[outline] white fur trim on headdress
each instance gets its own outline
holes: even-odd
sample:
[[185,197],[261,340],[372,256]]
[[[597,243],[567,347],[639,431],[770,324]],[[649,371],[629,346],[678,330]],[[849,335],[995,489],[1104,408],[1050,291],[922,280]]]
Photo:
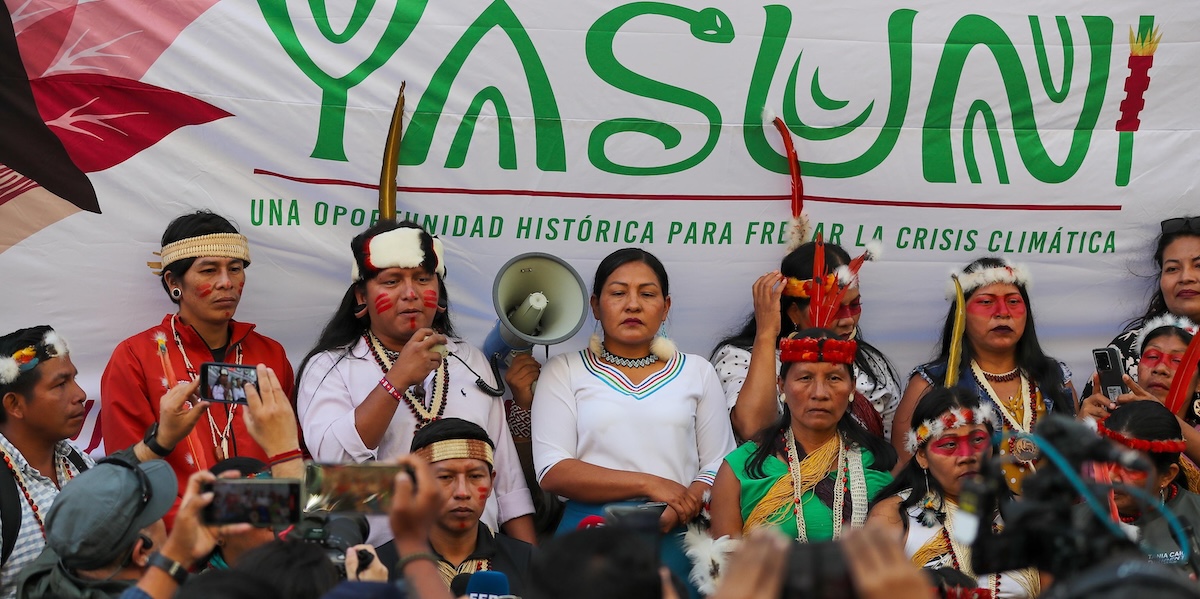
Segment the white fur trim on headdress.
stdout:
[[802,212],[798,217],[791,218],[788,226],[786,251],[790,253],[811,239],[811,225],[808,216]]
[[[426,234],[422,229],[403,227],[375,235],[364,246],[365,255],[364,261],[367,267],[377,272],[389,268],[415,268],[422,265],[426,257],[421,244],[421,235]],[[444,249],[441,240],[434,236],[432,243],[435,261],[435,273],[440,277],[445,276]],[[363,278],[356,260],[352,268],[352,281],[358,281]]]
[[20,373],[19,367],[16,361],[12,358],[8,356],[0,356],[0,385],[6,385],[16,380]]
[[938,438],[948,430],[971,424],[990,424],[994,431],[999,425],[996,413],[990,404],[983,404],[977,408],[973,409],[963,408],[954,408],[945,412],[934,419],[924,421],[916,429],[907,432],[905,448],[910,454],[915,454],[920,447],[930,440]]
[[48,356],[53,357],[63,357],[69,354],[69,347],[65,339],[60,336],[56,331],[50,330],[45,333],[43,340],[43,345]]
[[685,553],[693,565],[688,578],[704,597],[715,593],[722,573],[729,557],[739,546],[739,541],[726,535],[714,540],[701,526],[689,525],[684,535],[684,545]]
[[1150,320],[1144,323],[1139,333],[1135,347],[1135,351],[1140,355],[1144,350],[1144,346],[1150,335],[1156,330],[1166,327],[1173,327],[1184,331],[1193,336],[1195,336],[1200,328],[1197,324],[1185,317],[1166,313]]
[[[1004,283],[1011,284],[1027,289],[1032,282],[1031,276],[1023,266],[1012,263],[1005,259],[1001,259],[1005,266],[986,268],[968,273],[964,270],[955,271],[951,275],[956,275],[962,287],[964,296],[968,296],[977,289],[995,283]],[[946,287],[946,298],[950,301],[955,301],[956,293],[952,277]]]
[[[52,329],[45,333],[40,343],[22,348],[13,354],[0,356],[0,385],[7,385],[15,381],[23,372],[34,369],[42,358],[60,358],[69,355],[69,347],[64,339]],[[19,356],[22,361],[17,361]]]

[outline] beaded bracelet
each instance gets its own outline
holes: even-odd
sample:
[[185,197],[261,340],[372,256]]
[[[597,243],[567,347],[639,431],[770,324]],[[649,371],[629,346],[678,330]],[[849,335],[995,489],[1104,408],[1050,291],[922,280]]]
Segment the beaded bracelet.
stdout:
[[272,467],[294,460],[303,458],[301,450],[297,448],[268,458],[268,466]]
[[432,553],[428,552],[418,552],[400,558],[396,564],[395,571],[402,573],[406,566],[414,562],[424,560],[430,561],[436,565],[440,562],[440,558]]
[[398,390],[387,380],[385,375],[380,381],[380,386],[392,396],[397,402],[404,402],[405,398],[404,394]]

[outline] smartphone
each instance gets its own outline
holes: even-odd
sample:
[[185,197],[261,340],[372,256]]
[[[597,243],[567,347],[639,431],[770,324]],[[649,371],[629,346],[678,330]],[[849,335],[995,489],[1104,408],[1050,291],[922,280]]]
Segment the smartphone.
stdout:
[[206,362],[201,365],[200,374],[200,397],[207,401],[229,403],[247,403],[246,394],[244,388],[246,384],[253,384],[256,391],[260,390],[256,366],[214,362]]
[[1120,356],[1116,348],[1106,347],[1092,350],[1095,365],[1099,378],[1100,386],[1096,391],[1108,397],[1111,401],[1115,401],[1118,396],[1129,391],[1122,378],[1125,373]]
[[395,464],[383,464],[375,462],[340,464],[323,464],[311,462],[306,465],[305,486],[305,511],[325,510],[331,512],[350,512],[374,514],[386,514],[391,505],[395,478],[398,473],[406,471],[415,482],[415,477],[408,466]]
[[298,523],[302,516],[301,481],[297,479],[225,479],[221,478],[206,486],[205,490],[211,490],[214,494],[213,501],[202,510],[201,519],[206,524],[217,525],[239,523],[249,523],[258,527],[285,526]]

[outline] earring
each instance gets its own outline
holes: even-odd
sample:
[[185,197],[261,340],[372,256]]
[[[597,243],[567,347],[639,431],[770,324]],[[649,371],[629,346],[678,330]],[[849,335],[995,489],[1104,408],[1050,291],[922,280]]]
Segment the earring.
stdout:
[[926,468],[922,468],[924,479],[925,485],[927,492],[931,489],[929,483],[928,473],[928,469]]
[[180,288],[171,288],[170,295],[173,299],[178,300],[182,297],[182,292]]
[[361,303],[354,306],[353,311],[356,318],[362,318],[366,316],[368,311],[366,303]]

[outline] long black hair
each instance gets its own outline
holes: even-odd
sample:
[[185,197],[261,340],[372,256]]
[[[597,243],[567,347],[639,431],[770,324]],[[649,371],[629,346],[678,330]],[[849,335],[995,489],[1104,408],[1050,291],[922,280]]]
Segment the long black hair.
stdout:
[[[1066,384],[1061,366],[1055,359],[1046,355],[1038,341],[1033,308],[1026,286],[1014,283],[1027,307],[1025,329],[1015,348],[1015,361],[1020,370],[1037,384],[1044,397],[1048,398],[1056,407],[1063,406],[1073,414],[1076,410],[1074,400],[1064,388]],[[952,303],[945,318],[935,363],[947,363],[952,349],[952,335],[955,319],[955,307]],[[989,256],[980,258],[970,263],[964,270],[967,274],[992,268],[1006,268],[1010,263],[996,257]],[[961,364],[967,365],[975,357],[970,341],[965,339],[962,345]],[[964,296],[968,301],[981,287]]]
[[[908,497],[901,501],[898,508],[906,531],[908,527],[907,512],[913,507],[921,503],[930,490],[944,498],[944,490],[934,477],[928,476],[924,469],[920,467],[914,454],[897,474],[892,482],[883,488],[876,496],[875,503],[909,490]],[[950,410],[958,408],[976,410],[981,408],[982,402],[980,396],[961,388],[936,386],[930,388],[921,398],[913,411],[910,430],[914,433],[924,422],[935,419]],[[1005,485],[1001,491],[1004,500],[1011,498],[1011,491]],[[989,434],[994,433],[991,424],[986,424]],[[893,431],[893,434],[906,434],[910,431]]]
[[1129,321],[1124,330],[1128,331],[1142,327],[1146,322],[1169,311],[1161,287],[1161,271],[1163,263],[1165,249],[1175,241],[1185,237],[1200,237],[1200,232],[1188,229],[1184,229],[1179,231],[1163,232],[1157,237],[1153,257],[1153,261],[1157,269],[1153,279],[1154,283],[1152,296],[1144,314]]
[[[306,354],[296,374],[293,394],[297,392],[305,369],[312,357],[322,352],[341,349],[343,353],[339,360],[356,344],[358,339],[370,328],[369,316],[359,317],[355,315],[360,310],[356,292],[365,290],[366,281],[376,277],[381,272],[366,265],[366,246],[370,239],[379,234],[402,228],[413,228],[422,230],[421,243],[425,258],[421,265],[430,273],[434,273],[437,266],[437,259],[433,250],[432,237],[415,222],[382,220],[353,238],[350,245],[354,259],[363,278],[350,285],[332,316],[323,329],[313,349]],[[437,312],[433,320],[433,328],[449,337],[456,336],[447,310]],[[448,306],[449,299],[443,278],[438,275],[439,303]]]
[[658,279],[664,297],[669,296],[669,281],[666,269],[660,260],[651,253],[636,247],[629,247],[614,251],[603,259],[598,266],[593,281],[592,296],[597,298],[601,295],[604,285],[615,270],[626,264],[637,262],[645,263],[655,274]]
[[[877,388],[886,386],[888,381],[899,381],[898,376],[892,364],[881,351],[866,341],[860,328],[856,337],[858,348],[854,362],[856,369],[867,374],[869,381]],[[786,277],[804,280],[813,279],[813,263],[817,243],[808,241],[785,256],[780,264],[780,272]],[[757,329],[757,321],[753,310],[738,331],[718,342],[712,352],[713,358],[724,345],[731,345],[748,351],[752,348]],[[780,301],[781,328],[779,338],[783,338],[797,331],[787,312],[793,304],[803,311],[808,309],[809,299],[781,296]],[[838,266],[849,265],[851,258],[846,250],[837,244],[825,243],[825,272],[833,272]],[[872,361],[867,354],[873,355],[877,361]]]
[[[848,406],[837,424],[837,429],[851,442],[868,451],[874,456],[874,462],[869,468],[888,473],[896,463],[897,459],[896,453],[892,445],[868,431],[854,419]],[[791,423],[791,415],[786,403],[778,421],[759,432],[754,438],[757,447],[745,466],[745,473],[749,476],[760,478],[764,476],[763,465],[769,457],[783,453],[785,446],[784,436]],[[796,338],[836,339],[837,335],[826,329],[807,329],[795,334]],[[787,373],[796,362],[783,362],[780,371],[780,377],[786,380]],[[850,375],[850,367],[846,367],[853,393],[853,379]]]
[[[1182,438],[1182,430],[1176,417],[1163,405],[1155,401],[1136,401],[1125,404],[1113,411],[1104,422],[1105,427],[1129,438],[1150,441],[1178,440]],[[1146,452],[1159,474],[1165,473],[1172,463],[1179,466],[1181,452]],[[1186,477],[1181,466],[1173,482],[1186,488]]]

